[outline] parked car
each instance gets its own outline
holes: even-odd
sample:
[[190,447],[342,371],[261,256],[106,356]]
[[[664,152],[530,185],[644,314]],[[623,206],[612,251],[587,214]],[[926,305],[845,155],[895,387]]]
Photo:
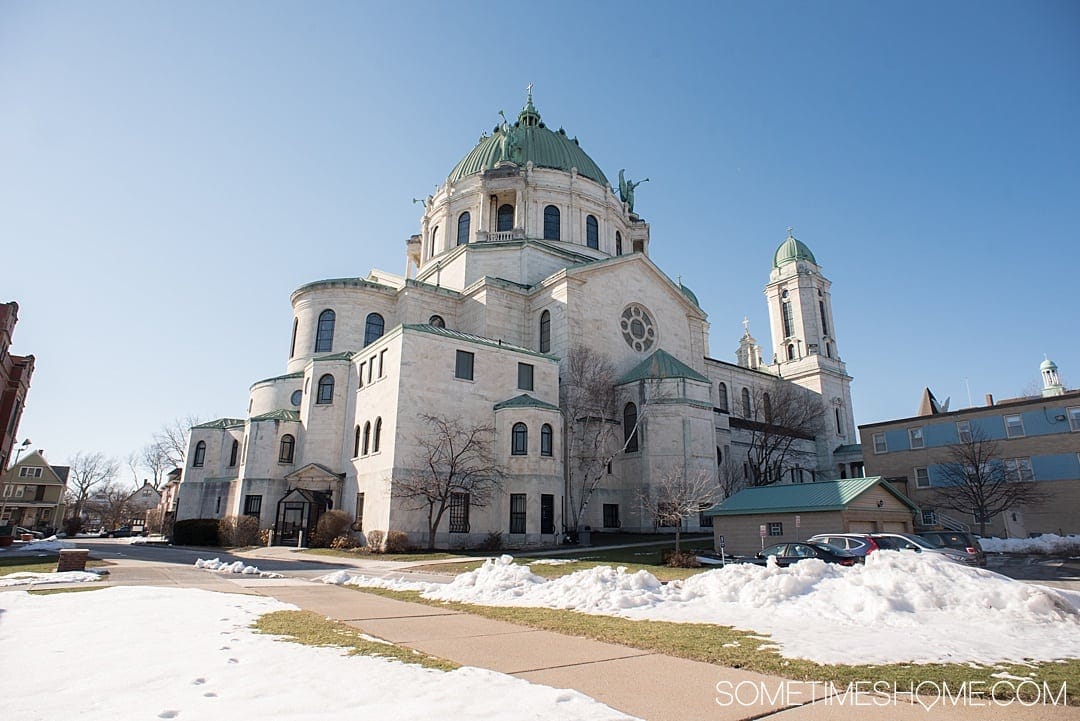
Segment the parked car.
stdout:
[[756,554],[752,562],[759,565],[767,565],[767,559],[771,556],[775,557],[778,565],[785,567],[803,560],[815,558],[830,563],[836,563],[843,566],[854,566],[860,558],[849,551],[828,544],[817,542],[802,542],[776,544],[767,548]]
[[972,565],[978,565],[975,554],[969,553],[965,550],[949,548],[938,545],[917,535],[904,533],[875,533],[870,535],[880,549],[893,550],[910,550],[920,553],[940,555],[952,561]]
[[831,533],[829,534],[818,534],[809,538],[806,542],[823,543],[849,551],[855,555],[864,558],[879,547],[869,534],[849,533]]
[[35,539],[43,539],[44,535],[41,531],[37,531],[20,526],[14,526],[14,535],[26,534],[30,534]]
[[967,532],[947,531],[927,531],[917,534],[921,537],[939,546],[963,551],[974,556],[976,565],[985,567],[987,563],[985,554],[981,548],[975,535]]
[[121,538],[133,536],[132,527],[129,525],[125,525],[113,530],[104,532],[104,536],[111,538]]

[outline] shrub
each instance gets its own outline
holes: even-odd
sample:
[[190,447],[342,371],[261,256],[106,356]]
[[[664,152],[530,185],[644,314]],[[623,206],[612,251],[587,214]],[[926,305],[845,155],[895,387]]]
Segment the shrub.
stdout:
[[218,519],[187,519],[175,522],[173,529],[172,543],[179,545],[212,546],[218,546]]
[[502,531],[491,531],[480,545],[480,550],[489,551],[500,551],[503,547]]
[[383,545],[384,535],[383,531],[377,530],[373,530],[366,533],[367,547],[373,553],[379,553],[383,552]]
[[68,537],[73,537],[81,531],[83,525],[81,517],[73,516],[64,519],[62,523],[62,528]]
[[259,531],[259,539],[260,545],[264,546],[268,546],[270,542],[271,529],[263,529]]
[[334,549],[349,550],[357,548],[360,546],[360,542],[353,536],[349,534],[346,534],[335,537],[331,543],[330,547]]
[[664,564],[670,567],[689,568],[696,568],[702,566],[698,560],[696,552],[692,551],[684,551],[676,552],[672,550],[663,552],[663,560]]
[[403,532],[394,530],[387,531],[385,542],[385,553],[402,553],[407,552],[410,548],[407,534]]
[[226,516],[218,521],[218,539],[220,544],[224,546],[253,546],[260,542],[260,532],[257,519],[253,517],[244,515],[245,516]]
[[346,533],[352,522],[352,517],[347,513],[339,509],[335,509],[323,513],[317,522],[315,531],[311,539],[311,546],[325,548],[330,547],[334,539]]

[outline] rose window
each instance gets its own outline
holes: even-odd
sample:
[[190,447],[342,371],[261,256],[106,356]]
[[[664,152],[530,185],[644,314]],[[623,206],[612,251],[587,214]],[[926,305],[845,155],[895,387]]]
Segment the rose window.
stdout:
[[630,347],[639,352],[647,351],[652,348],[656,341],[656,331],[652,317],[647,309],[636,304],[632,304],[623,311],[620,317],[620,327],[624,339]]

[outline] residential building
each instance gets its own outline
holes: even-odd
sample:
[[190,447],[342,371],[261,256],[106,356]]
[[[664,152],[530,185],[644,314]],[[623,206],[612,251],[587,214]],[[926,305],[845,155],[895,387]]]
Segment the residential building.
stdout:
[[22,456],[18,462],[6,470],[0,477],[0,526],[17,525],[51,534],[57,529],[64,510],[64,495],[69,472],[69,466],[53,466],[45,460],[43,451],[37,450]]
[[1059,380],[1056,363],[1044,361],[1040,368],[1044,388],[1039,395],[995,402],[989,394],[986,405],[951,411],[925,389],[918,416],[861,425],[867,473],[883,476],[912,498],[922,510],[920,525],[954,527],[957,531],[980,527],[974,512],[962,513],[941,507],[940,489],[947,484],[942,467],[953,461],[952,447],[969,441],[975,433],[997,447],[996,457],[1008,475],[1022,481],[1033,481],[1046,497],[1045,502],[1011,509],[988,519],[987,533],[1020,538],[1039,533],[1080,533],[1080,390],[1066,390]]
[[[504,473],[501,491],[488,503],[456,493],[437,537],[438,545],[473,545],[496,531],[511,545],[553,543],[573,518],[563,434],[568,357],[574,348],[589,347],[614,363],[618,411],[601,420],[618,428],[617,450],[578,525],[599,529],[652,530],[654,515],[640,508],[640,492],[675,466],[682,472],[717,474],[728,460],[748,478],[747,451],[762,428],[776,432],[769,395],[779,388],[822,408],[827,424],[796,435],[790,452],[765,470],[771,482],[803,482],[861,471],[847,374],[832,317],[831,286],[809,248],[789,232],[774,254],[765,291],[771,313],[775,363],[766,363],[747,323],[732,362],[711,357],[709,319],[692,290],[666,274],[650,259],[651,229],[635,208],[634,184],[620,170],[618,191],[576,139],[543,123],[530,95],[515,122],[503,122],[466,154],[424,204],[419,232],[405,240],[406,275],[373,270],[367,276],[314,281],[294,290],[284,373],[253,383],[246,414],[193,427],[177,503],[177,519],[252,515],[281,542],[294,543],[327,508],[341,508],[358,519],[353,528],[405,531],[414,544],[426,541],[426,513],[402,496],[396,483],[425,465],[416,455],[417,439],[430,431],[423,415],[452,419],[473,427],[492,427],[496,460]],[[695,530],[709,518],[692,520]]]
[[13,447],[22,413],[24,409],[34,367],[34,355],[20,356],[10,354],[10,348],[18,318],[18,304],[14,302],[0,304],[0,470],[6,469],[12,458]]

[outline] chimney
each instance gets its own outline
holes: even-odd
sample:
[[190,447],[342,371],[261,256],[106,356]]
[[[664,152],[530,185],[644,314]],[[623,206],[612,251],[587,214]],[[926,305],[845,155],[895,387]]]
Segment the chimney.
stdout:
[[985,397],[986,399],[986,406],[990,407],[995,405],[994,404],[994,400],[992,394],[988,393],[987,393]]

